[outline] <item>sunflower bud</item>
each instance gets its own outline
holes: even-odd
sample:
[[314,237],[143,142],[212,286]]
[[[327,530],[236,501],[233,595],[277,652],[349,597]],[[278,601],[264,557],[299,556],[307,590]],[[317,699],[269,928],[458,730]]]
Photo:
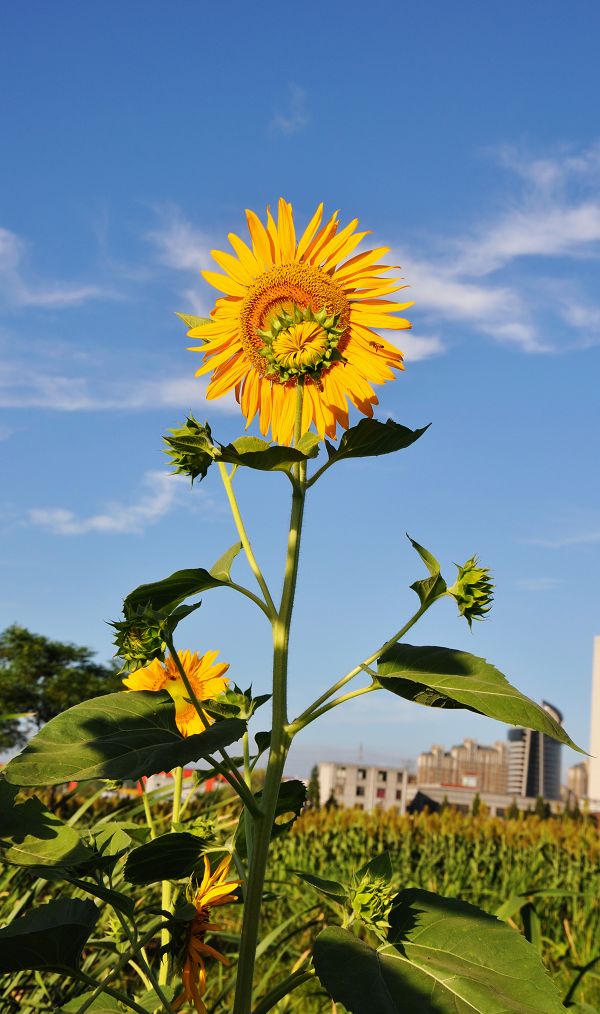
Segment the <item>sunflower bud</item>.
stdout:
[[177,429],[169,430],[170,436],[162,437],[169,448],[165,453],[171,457],[174,467],[174,474],[185,474],[191,478],[192,484],[197,477],[204,478],[216,455],[216,449],[213,443],[210,427],[207,421],[203,426],[190,413],[184,425]]
[[493,584],[490,578],[490,569],[478,566],[478,558],[474,555],[462,566],[456,565],[458,570],[457,580],[453,586],[448,589],[448,593],[454,597],[457,603],[460,613],[464,616],[471,627],[473,619],[482,620],[490,610],[493,597]]
[[116,649],[115,655],[123,659],[124,664],[120,672],[132,672],[147,665],[155,659],[164,660],[167,645],[165,639],[165,634],[169,625],[169,618],[153,609],[149,603],[129,612],[124,620],[111,623],[116,632],[114,642]]

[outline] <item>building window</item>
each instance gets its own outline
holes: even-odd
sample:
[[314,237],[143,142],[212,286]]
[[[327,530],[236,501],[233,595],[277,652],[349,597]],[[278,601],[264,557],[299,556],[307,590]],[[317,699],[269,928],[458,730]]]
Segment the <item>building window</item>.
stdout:
[[360,780],[365,780],[366,778],[366,769],[362,768],[358,768],[357,771],[357,779]]
[[403,795],[402,790],[398,789],[396,791],[396,800],[401,800]]
[[384,799],[385,797],[385,789],[383,788],[377,788],[376,793],[377,798],[380,799]]
[[364,810],[364,805],[361,803],[356,803],[354,807],[358,810]]
[[397,774],[397,779],[396,777],[397,782],[402,782],[404,773],[403,771],[398,771]]
[[338,766],[336,773],[336,777],[339,779],[345,779],[346,775],[346,770],[345,766],[340,766],[339,768]]
[[364,796],[365,794],[365,790],[364,786],[357,786],[356,791],[356,795],[359,796]]
[[381,782],[386,782],[387,780],[387,771],[383,770],[379,770],[381,771],[378,771],[378,781]]

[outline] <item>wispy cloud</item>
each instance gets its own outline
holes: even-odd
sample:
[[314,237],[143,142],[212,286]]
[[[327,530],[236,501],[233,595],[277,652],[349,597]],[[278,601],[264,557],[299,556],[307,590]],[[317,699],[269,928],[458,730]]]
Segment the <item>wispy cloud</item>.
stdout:
[[413,334],[412,332],[404,332],[400,338],[396,332],[394,336],[401,348],[407,363],[415,362],[427,359],[445,353],[445,347],[441,339],[436,336],[429,336]]
[[524,542],[530,545],[535,545],[551,549],[558,549],[580,545],[582,546],[600,544],[600,530],[594,529],[589,529],[584,531],[550,539],[538,538],[525,539]]
[[208,267],[211,260],[209,251],[213,245],[205,232],[195,227],[183,217],[176,205],[165,205],[157,209],[159,224],[146,234],[146,238],[156,248],[159,261],[172,269],[197,272]]
[[24,240],[9,230],[0,227],[0,292],[8,305],[19,307],[60,308],[78,305],[92,299],[104,298],[116,295],[97,285],[87,284],[68,284],[54,280],[47,281],[36,278],[32,273],[27,271],[27,261],[28,245]]
[[102,512],[86,517],[78,517],[73,511],[63,508],[44,507],[29,509],[28,520],[30,524],[61,536],[83,535],[88,533],[117,534],[141,533],[149,526],[155,524],[172,510],[182,486],[189,487],[189,483],[183,477],[173,476],[160,471],[147,471],[142,481],[143,490],[137,502],[128,505],[116,502],[109,503]]
[[126,411],[154,410],[163,407],[174,407],[184,411],[189,408],[200,413],[209,407],[212,413],[231,414],[239,410],[232,395],[228,395],[208,404],[205,397],[208,381],[188,375],[182,376],[130,380],[126,379],[103,381],[96,376],[93,380],[85,376],[63,374],[51,369],[37,370],[27,369],[24,363],[0,363],[0,408],[23,409],[45,409],[64,412],[99,411],[119,410]]
[[[460,322],[501,342],[513,344],[530,353],[548,353],[571,347],[583,348],[600,342],[600,307],[592,295],[568,281],[573,263],[600,258],[600,144],[577,154],[563,152],[553,159],[526,159],[512,149],[499,152],[502,163],[520,178],[521,188],[507,208],[453,239],[437,237],[438,254],[425,250],[403,258],[420,309],[426,312],[426,322],[437,328],[441,319]],[[535,270],[536,259],[547,263],[564,278],[552,278],[553,296],[548,298],[548,286]]]
[[309,118],[307,107],[305,90],[296,83],[290,82],[287,89],[287,102],[285,108],[277,112],[269,123],[269,132],[289,137],[297,134],[308,126]]
[[516,580],[515,585],[524,590],[534,592],[542,592],[554,590],[562,583],[560,579],[553,577],[535,577],[533,578],[524,578]]

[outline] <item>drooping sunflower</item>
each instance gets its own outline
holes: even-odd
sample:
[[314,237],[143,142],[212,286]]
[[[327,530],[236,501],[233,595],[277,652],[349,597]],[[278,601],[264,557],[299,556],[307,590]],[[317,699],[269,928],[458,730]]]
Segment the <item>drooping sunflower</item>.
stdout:
[[190,899],[196,910],[196,914],[188,927],[182,973],[183,992],[173,1004],[174,1010],[178,1010],[186,1001],[193,1004],[198,1014],[206,1014],[207,1010],[202,998],[206,990],[206,971],[204,961],[204,957],[211,957],[224,964],[228,964],[225,956],[205,942],[206,933],[210,931],[218,931],[219,927],[211,923],[211,908],[233,902],[235,898],[232,892],[240,885],[241,881],[226,881],[231,863],[231,856],[224,857],[212,874],[209,859],[204,856],[204,873],[201,883]]
[[[189,699],[188,692],[173,658],[169,655],[164,662],[156,658],[148,666],[138,669],[122,681],[129,690],[168,691],[175,704],[177,726],[183,735],[188,736],[203,732],[206,726]],[[208,651],[202,656],[188,650],[178,653],[179,659],[198,701],[206,701],[214,698],[227,688],[228,680],[222,676],[230,666],[224,663],[214,664],[219,651]],[[211,722],[210,716],[206,715],[207,723]]]
[[394,370],[403,370],[401,350],[378,334],[378,330],[400,330],[412,327],[408,320],[395,316],[413,303],[397,303],[389,297],[405,287],[387,275],[394,268],[379,262],[390,248],[380,247],[350,256],[368,232],[357,232],[357,218],[340,230],[337,212],[322,225],[323,207],[321,203],[301,236],[297,239],[291,204],[280,198],[276,223],[268,207],[266,227],[253,211],[246,211],[251,246],[231,232],[228,237],[235,254],[214,250],[211,254],[224,273],[203,271],[204,278],[220,292],[208,324],[189,329],[188,336],[202,341],[190,350],[202,353],[205,361],[195,376],[213,373],[205,396],[213,400],[233,389],[249,425],[258,412],[261,432],[265,434],[271,429],[275,441],[290,444],[293,434],[298,383],[304,383],[302,433],[313,423],[319,435],[335,438],[338,425],[348,429],[348,400],[366,416],[372,416],[377,397],[371,385],[395,379]]

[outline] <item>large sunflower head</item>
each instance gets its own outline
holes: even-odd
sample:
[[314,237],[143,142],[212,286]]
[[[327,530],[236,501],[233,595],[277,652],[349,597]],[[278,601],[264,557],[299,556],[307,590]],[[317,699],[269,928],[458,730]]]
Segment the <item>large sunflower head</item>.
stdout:
[[[194,705],[189,699],[189,695],[177,666],[171,655],[163,662],[156,658],[149,665],[130,674],[123,682],[129,690],[140,690],[153,691],[166,690],[174,700],[177,726],[184,737],[203,732],[206,727],[205,721],[199,716]],[[224,663],[214,664],[219,651],[208,651],[203,656],[186,650],[178,652],[179,659],[194,693],[199,701],[207,701],[213,699],[227,688],[228,681],[224,676],[230,665]],[[205,714],[206,724],[213,720]]]
[[232,856],[226,856],[212,873],[209,858],[204,855],[204,873],[200,884],[190,895],[190,900],[197,912],[188,927],[182,963],[182,978],[183,992],[173,1005],[174,1010],[178,1010],[186,1001],[193,1004],[198,1014],[206,1014],[206,1007],[203,1000],[206,988],[206,972],[204,960],[207,956],[227,965],[226,957],[204,941],[207,933],[216,931],[219,927],[211,922],[211,910],[215,907],[231,903],[236,900],[235,891],[242,881],[227,881]]
[[336,437],[337,426],[348,428],[348,401],[369,417],[378,400],[372,386],[395,378],[394,370],[403,369],[401,351],[378,334],[378,330],[410,329],[410,322],[396,315],[412,304],[396,302],[389,297],[405,287],[387,275],[393,268],[378,262],[390,249],[383,247],[350,256],[367,233],[357,231],[357,219],[340,229],[336,212],[324,225],[322,203],[300,237],[296,236],[291,204],[280,198],[276,222],[267,207],[266,227],[252,211],[246,211],[251,245],[232,233],[228,237],[234,253],[212,251],[212,256],[224,273],[204,271],[204,278],[224,295],[216,300],[210,323],[189,329],[188,335],[202,342],[191,350],[202,353],[204,361],[196,376],[212,373],[206,396],[213,400],[233,389],[249,424],[258,412],[261,433],[271,430],[275,441],[289,444],[293,437],[297,385],[303,384],[302,432],[314,424],[320,436]]

